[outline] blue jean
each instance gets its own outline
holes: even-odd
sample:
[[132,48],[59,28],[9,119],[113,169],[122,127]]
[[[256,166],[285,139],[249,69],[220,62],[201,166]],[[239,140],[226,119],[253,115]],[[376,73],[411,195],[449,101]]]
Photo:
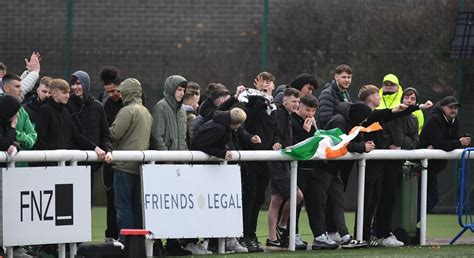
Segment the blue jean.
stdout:
[[119,240],[124,241],[123,236],[119,234],[121,229],[143,229],[141,197],[141,183],[140,176],[114,169],[114,186],[115,194],[114,198],[117,220],[117,228],[119,236]]

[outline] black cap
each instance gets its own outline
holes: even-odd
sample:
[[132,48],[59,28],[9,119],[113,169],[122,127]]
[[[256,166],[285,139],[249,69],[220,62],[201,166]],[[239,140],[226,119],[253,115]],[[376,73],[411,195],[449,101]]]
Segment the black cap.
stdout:
[[445,97],[439,101],[439,105],[442,106],[450,106],[448,107],[456,106],[461,107],[461,104],[457,102],[456,98],[452,96],[448,96],[446,97]]
[[355,125],[359,124],[370,116],[372,112],[372,110],[368,105],[363,102],[357,102],[350,105],[349,116],[351,120]]

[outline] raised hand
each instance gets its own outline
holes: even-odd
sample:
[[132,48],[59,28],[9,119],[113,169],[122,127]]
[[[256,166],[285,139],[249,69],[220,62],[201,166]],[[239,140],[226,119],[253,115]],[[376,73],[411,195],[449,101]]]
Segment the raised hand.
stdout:
[[420,109],[427,109],[432,107],[433,105],[433,103],[429,100],[424,103],[419,105]]
[[30,60],[26,59],[25,58],[26,69],[30,71],[35,71],[39,72],[40,70],[40,65],[41,57],[39,52],[33,52],[30,58]]

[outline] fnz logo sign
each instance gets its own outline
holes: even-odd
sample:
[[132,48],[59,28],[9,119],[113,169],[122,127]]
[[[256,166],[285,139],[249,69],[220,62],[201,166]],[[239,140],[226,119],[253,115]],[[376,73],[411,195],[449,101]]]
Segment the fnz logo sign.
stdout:
[[[73,184],[56,184],[53,190],[27,191],[20,191],[20,222],[29,221],[54,221],[56,226],[60,226],[73,225],[74,220],[73,219],[74,214],[73,210]],[[54,209],[52,208],[54,203]]]
[[71,167],[38,167],[1,169],[1,189],[2,207],[1,219],[3,226],[1,233],[0,244],[4,246],[27,245],[79,242],[91,241],[90,167],[79,166]]

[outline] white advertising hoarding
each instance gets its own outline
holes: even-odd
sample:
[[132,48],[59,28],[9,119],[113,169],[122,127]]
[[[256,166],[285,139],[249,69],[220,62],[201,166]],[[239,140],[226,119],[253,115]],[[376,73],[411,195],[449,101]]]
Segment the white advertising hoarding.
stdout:
[[83,242],[91,241],[90,167],[80,166],[69,166],[65,167],[30,167],[1,169],[2,200],[3,246],[29,245],[36,244]]
[[142,172],[143,205],[145,228],[153,233],[154,238],[182,238],[205,237],[233,237],[242,236],[243,232],[242,211],[242,200],[240,170],[239,165],[144,165]]

